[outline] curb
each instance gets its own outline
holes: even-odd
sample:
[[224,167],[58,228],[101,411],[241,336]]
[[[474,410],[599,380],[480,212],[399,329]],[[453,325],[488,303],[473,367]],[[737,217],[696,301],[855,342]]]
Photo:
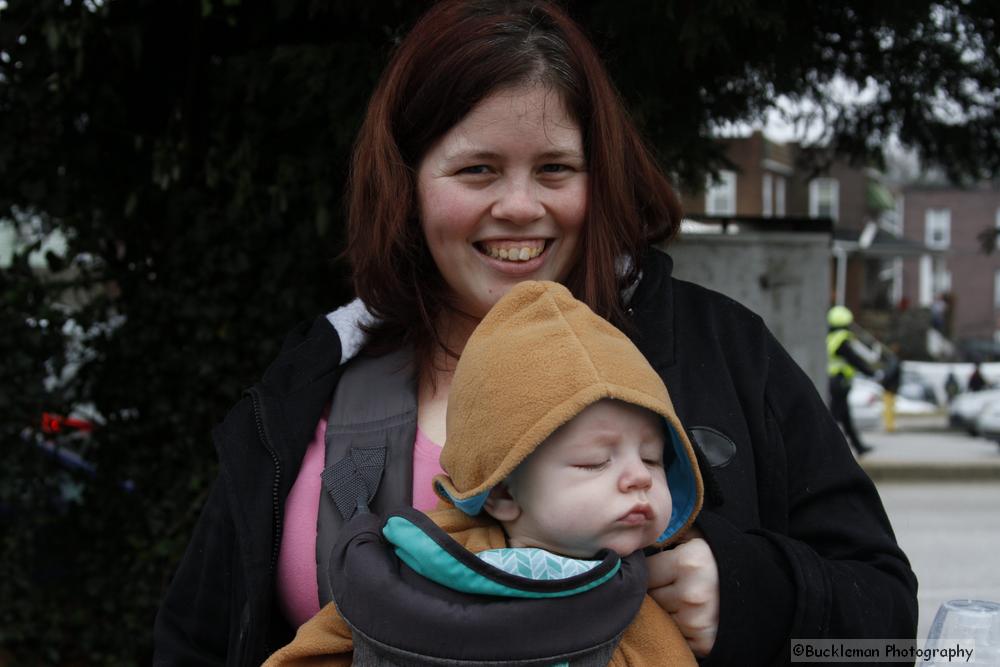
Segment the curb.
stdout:
[[880,461],[862,461],[861,466],[874,481],[926,482],[979,481],[1000,482],[1000,461],[958,462],[932,462]]

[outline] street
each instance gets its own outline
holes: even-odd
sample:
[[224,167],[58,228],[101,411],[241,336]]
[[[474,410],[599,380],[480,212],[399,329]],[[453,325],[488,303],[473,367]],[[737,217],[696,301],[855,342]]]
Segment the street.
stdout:
[[[997,560],[1000,544],[1000,479],[981,473],[1000,464],[1000,449],[992,442],[945,430],[943,424],[913,424],[894,434],[871,432],[863,434],[865,441],[876,448],[866,466],[879,466],[877,485],[900,544],[908,556],[918,578],[920,614],[917,638],[925,637],[939,604],[949,599],[970,598],[1000,601],[1000,567]],[[893,465],[910,472],[922,463],[926,466],[925,474],[910,482],[892,474]],[[963,481],[959,466],[968,465],[968,477],[975,477],[977,481]],[[942,470],[940,479],[934,480],[937,470]]]
[[996,555],[1000,549],[1000,483],[980,482],[972,483],[950,482],[884,482],[878,486],[900,544],[909,557],[919,582],[920,619],[918,637],[925,636],[938,606],[948,599],[970,598],[1000,601],[1000,571]]

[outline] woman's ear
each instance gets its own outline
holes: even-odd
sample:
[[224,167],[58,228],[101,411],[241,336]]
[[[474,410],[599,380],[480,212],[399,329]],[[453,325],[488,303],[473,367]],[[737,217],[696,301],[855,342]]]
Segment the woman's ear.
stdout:
[[506,482],[501,482],[492,488],[485,502],[484,507],[485,511],[492,517],[497,520],[503,522],[508,522],[516,520],[519,516],[521,512],[521,508],[511,494]]

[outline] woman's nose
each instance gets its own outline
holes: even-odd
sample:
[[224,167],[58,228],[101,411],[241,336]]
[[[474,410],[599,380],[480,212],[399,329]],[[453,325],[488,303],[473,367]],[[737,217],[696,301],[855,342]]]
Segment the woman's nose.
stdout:
[[544,216],[545,209],[539,198],[535,184],[528,179],[512,179],[506,185],[494,203],[490,213],[494,218],[520,225],[531,223]]

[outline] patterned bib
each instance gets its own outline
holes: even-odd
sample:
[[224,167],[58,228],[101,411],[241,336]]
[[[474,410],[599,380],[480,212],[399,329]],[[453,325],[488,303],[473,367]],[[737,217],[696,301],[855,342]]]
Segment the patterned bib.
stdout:
[[483,551],[477,554],[478,558],[490,565],[507,573],[534,580],[561,580],[585,573],[599,565],[602,561],[576,559],[558,555],[538,548],[503,548]]

